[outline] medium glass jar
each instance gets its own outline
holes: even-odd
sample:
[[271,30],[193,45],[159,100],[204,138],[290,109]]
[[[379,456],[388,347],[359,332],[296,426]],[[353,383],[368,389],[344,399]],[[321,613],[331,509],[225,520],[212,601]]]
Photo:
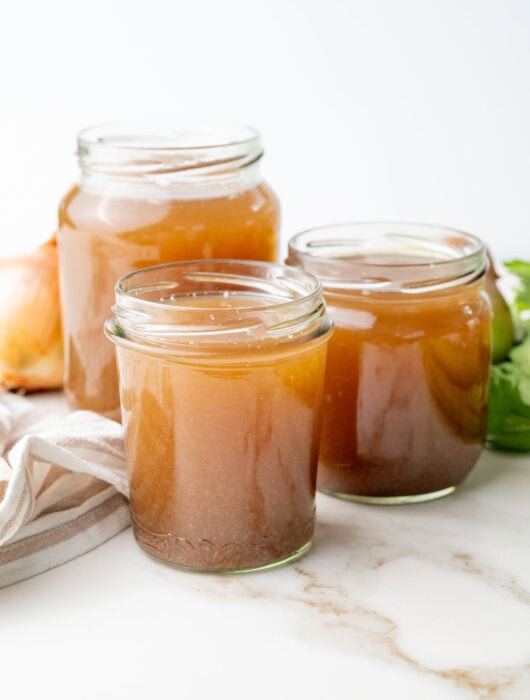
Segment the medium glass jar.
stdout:
[[130,123],[92,127],[78,136],[78,152],[82,179],[64,197],[59,210],[59,243],[65,354],[65,393],[71,408],[91,409],[115,418],[119,413],[118,383],[114,350],[104,338],[103,325],[114,299],[114,288],[118,278],[131,271],[158,263],[199,258],[231,258],[276,261],[279,220],[279,204],[276,196],[263,181],[259,168],[263,152],[259,134],[252,128],[209,123],[195,128],[172,123]]
[[209,571],[244,571],[272,567],[298,558],[310,547],[314,526],[314,503],[325,358],[331,323],[325,312],[320,283],[311,275],[282,265],[231,261],[197,261],[158,266],[130,274],[118,282],[113,318],[106,323],[106,333],[116,345],[120,375],[120,389],[130,487],[130,505],[135,535],[140,545],[152,555],[180,567]]
[[356,501],[372,503],[398,503],[429,500],[448,494],[465,478],[478,459],[486,437],[488,384],[490,357],[491,310],[483,288],[487,264],[484,246],[477,238],[460,232],[426,225],[373,223],[333,226],[301,233],[290,240],[288,262],[320,277],[329,311],[336,328],[328,348],[318,486],[325,492]]

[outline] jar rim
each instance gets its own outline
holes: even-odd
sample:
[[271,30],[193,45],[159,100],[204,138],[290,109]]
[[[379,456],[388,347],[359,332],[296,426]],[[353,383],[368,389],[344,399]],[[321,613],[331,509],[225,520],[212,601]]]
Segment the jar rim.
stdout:
[[164,119],[115,122],[88,127],[79,133],[77,139],[79,164],[85,176],[98,176],[120,181],[143,181],[164,186],[194,184],[204,181],[222,181],[238,178],[260,160],[263,155],[260,133],[253,127],[226,122],[210,120],[188,122]]
[[298,265],[318,276],[326,288],[374,291],[399,291],[409,293],[431,291],[469,282],[483,275],[488,267],[485,245],[477,236],[460,230],[439,225],[410,222],[395,222],[372,221],[334,224],[305,230],[289,239],[287,264]]
[[[238,346],[247,347],[259,339],[275,343],[299,341],[315,334],[320,336],[328,327],[322,322],[327,319],[320,281],[313,275],[302,270],[276,263],[253,261],[216,259],[173,262],[132,271],[116,283],[116,303],[112,309],[114,316],[106,323],[106,334],[117,344],[134,344],[157,351],[166,352],[172,348],[187,346],[189,353],[208,346],[229,345],[237,350]],[[212,295],[217,299],[217,303],[209,304]],[[220,300],[228,299],[225,305],[218,304]]]
[[[182,151],[207,149],[247,144],[260,139],[260,132],[252,126],[213,120],[195,120],[188,122],[178,119],[154,119],[152,120],[138,120],[106,122],[90,126],[80,131],[78,135],[78,144],[88,146],[104,146],[117,149],[146,151]],[[191,140],[192,136],[198,138],[194,144]],[[161,140],[158,144],[155,139]],[[162,145],[162,140],[167,142]]]

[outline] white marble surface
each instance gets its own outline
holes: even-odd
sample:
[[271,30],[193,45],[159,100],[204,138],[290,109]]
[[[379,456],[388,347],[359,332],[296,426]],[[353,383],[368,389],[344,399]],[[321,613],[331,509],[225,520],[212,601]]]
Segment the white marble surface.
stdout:
[[530,459],[486,452],[471,476],[456,494],[430,504],[390,507],[361,506],[319,495],[316,540],[313,550],[295,565],[265,573],[226,577],[178,572],[149,558],[135,544],[130,529],[93,552],[55,570],[0,591],[0,687],[9,689],[13,698],[211,698],[387,698],[409,700],[530,699]]

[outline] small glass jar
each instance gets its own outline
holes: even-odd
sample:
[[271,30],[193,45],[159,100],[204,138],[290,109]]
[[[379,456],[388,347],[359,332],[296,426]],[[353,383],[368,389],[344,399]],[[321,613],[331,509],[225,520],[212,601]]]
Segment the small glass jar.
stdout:
[[329,313],[336,327],[328,348],[318,486],[322,491],[351,500],[370,503],[403,503],[429,500],[449,494],[465,478],[479,458],[486,436],[488,385],[490,357],[491,310],[483,288],[487,265],[484,245],[475,237],[458,231],[419,224],[372,223],[332,226],[301,233],[290,240],[288,262],[320,277]]
[[277,259],[279,204],[274,192],[264,183],[259,169],[263,150],[258,132],[248,127],[209,123],[192,127],[175,123],[140,123],[102,125],[85,130],[77,137],[81,180],[65,196],[60,206],[58,232],[65,353],[65,394],[71,408],[89,409],[115,418],[119,413],[118,383],[114,350],[104,339],[103,325],[113,301],[115,283],[124,274],[144,267],[172,261],[208,258],[229,258],[273,261]]
[[298,558],[310,548],[314,526],[314,503],[325,358],[331,323],[326,314],[319,280],[304,272],[281,265],[231,261],[195,261],[154,267],[127,275],[117,285],[114,315],[106,324],[107,336],[117,345],[121,401],[130,486],[130,507],[137,542],[149,553],[179,567],[208,571],[247,571],[275,566]]

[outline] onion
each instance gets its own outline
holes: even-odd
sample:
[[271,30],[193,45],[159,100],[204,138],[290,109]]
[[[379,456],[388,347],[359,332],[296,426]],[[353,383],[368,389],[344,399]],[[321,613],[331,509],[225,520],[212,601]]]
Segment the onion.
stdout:
[[55,240],[53,239],[30,254],[10,259],[0,260],[0,385],[8,389],[23,389],[29,391],[61,387],[63,378],[63,354],[59,296],[58,269],[58,258]]

